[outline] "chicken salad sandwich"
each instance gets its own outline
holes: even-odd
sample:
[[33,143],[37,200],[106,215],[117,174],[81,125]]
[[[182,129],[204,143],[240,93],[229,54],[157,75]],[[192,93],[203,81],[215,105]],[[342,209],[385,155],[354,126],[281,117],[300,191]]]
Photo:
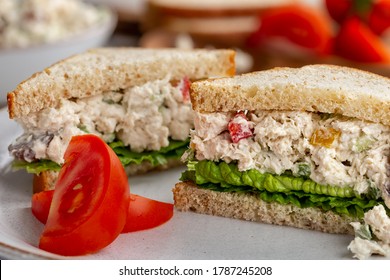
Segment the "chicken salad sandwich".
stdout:
[[192,50],[125,48],[98,48],[74,56],[59,62],[32,76],[7,95],[9,116],[20,124],[24,131],[9,147],[9,152],[15,158],[13,166],[17,168],[26,168],[27,172],[34,173],[34,192],[53,188],[60,168],[64,161],[63,155],[72,136],[88,133],[97,134],[114,149],[129,175],[141,173],[154,169],[163,169],[180,164],[180,157],[187,148],[189,131],[193,126],[193,117],[188,93],[190,82],[211,77],[232,76],[235,70],[234,51],[228,50]]
[[194,114],[195,129],[191,131],[190,149],[182,156],[187,164],[187,169],[173,189],[175,207],[180,210],[314,230],[331,233],[352,234],[357,235],[348,248],[359,258],[365,258],[372,254],[390,255],[390,110],[390,79],[352,68],[324,65],[311,65],[300,68],[278,68],[226,78],[206,80],[192,83],[190,93]]

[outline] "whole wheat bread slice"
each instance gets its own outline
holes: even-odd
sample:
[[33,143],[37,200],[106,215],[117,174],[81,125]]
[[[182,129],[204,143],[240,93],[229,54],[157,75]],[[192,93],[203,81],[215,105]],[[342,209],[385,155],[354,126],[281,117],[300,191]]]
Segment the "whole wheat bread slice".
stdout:
[[347,116],[369,121],[390,125],[390,79],[382,76],[356,69],[345,67],[326,65],[311,65],[300,68],[279,68],[240,75],[230,78],[214,79],[196,82],[191,85],[191,99],[194,110],[202,112],[222,112],[242,110],[292,110],[341,114]]
[[208,50],[204,49],[192,50],[164,49],[122,48],[97,48],[74,56],[61,61],[36,74],[19,84],[17,88],[7,95],[9,118],[16,118],[36,112],[44,108],[55,107],[61,99],[80,98],[91,96],[107,91],[123,89],[141,85],[153,80],[162,79],[169,73],[171,80],[180,80],[185,76],[192,80],[196,80],[220,76],[232,76],[235,72],[235,52],[231,50]]
[[252,194],[242,193],[220,192],[199,188],[191,181],[177,183],[173,189],[174,202],[175,208],[181,211],[190,211],[198,213],[265,223],[279,225],[290,226],[303,229],[315,230],[329,233],[348,234],[353,234],[354,232],[350,222],[358,220],[347,216],[342,216],[330,211],[324,211],[318,208],[300,208],[291,204],[284,205],[277,203],[268,203],[258,198]]

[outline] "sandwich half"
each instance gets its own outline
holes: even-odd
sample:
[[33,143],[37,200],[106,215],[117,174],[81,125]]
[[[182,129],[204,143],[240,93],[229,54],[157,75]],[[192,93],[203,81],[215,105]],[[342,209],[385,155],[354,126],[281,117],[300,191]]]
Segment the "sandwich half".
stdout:
[[260,15],[269,9],[279,6],[299,2],[296,0],[243,0],[239,1],[235,0],[216,0],[212,1],[206,0],[187,1],[173,0],[147,0],[146,16],[141,21],[142,30],[146,31],[157,30],[164,31],[176,34],[189,34],[197,44],[208,46],[211,42],[215,46],[237,46],[241,47],[250,35],[257,30],[260,24]]
[[310,65],[302,68],[279,68],[240,75],[234,77],[199,81],[191,85],[190,94],[193,106],[195,127],[191,134],[190,148],[183,156],[188,168],[173,189],[175,207],[180,210],[314,230],[331,233],[354,234],[354,227],[350,224],[362,222],[369,211],[379,225],[387,225],[386,234],[390,245],[390,224],[388,218],[390,202],[390,79],[351,68],[323,65]]
[[194,50],[123,48],[101,48],[90,50],[59,62],[32,76],[7,95],[9,116],[21,125],[23,132],[9,147],[10,154],[15,158],[13,167],[25,168],[29,173],[34,173],[34,192],[53,188],[59,170],[63,162],[63,155],[72,136],[88,133],[96,134],[106,141],[118,155],[129,175],[145,172],[154,169],[163,169],[180,164],[180,157],[188,146],[190,130],[193,126],[193,117],[189,96],[189,85],[194,81],[211,77],[232,76],[235,70],[235,52],[230,50]]

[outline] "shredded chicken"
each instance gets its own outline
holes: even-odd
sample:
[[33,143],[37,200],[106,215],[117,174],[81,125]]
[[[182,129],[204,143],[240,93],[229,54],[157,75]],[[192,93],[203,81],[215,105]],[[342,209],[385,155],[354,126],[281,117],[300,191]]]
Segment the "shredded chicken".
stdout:
[[369,211],[365,213],[363,223],[368,226],[375,238],[374,240],[371,235],[367,238],[363,238],[359,237],[361,229],[362,224],[358,222],[352,223],[351,224],[354,228],[357,236],[355,238],[348,247],[357,259],[366,259],[372,255],[377,254],[390,257],[390,219],[387,215],[385,209],[382,205],[378,205]]
[[81,31],[97,25],[107,19],[108,13],[92,5],[83,2],[79,0],[0,0],[0,48],[8,48],[23,47],[58,41],[73,35],[77,34]]
[[[139,86],[116,92],[110,92],[87,98],[72,100],[63,100],[59,108],[47,108],[36,114],[29,115],[16,120],[24,127],[24,134],[8,147],[12,155],[16,157],[30,162],[39,159],[48,159],[61,164],[65,150],[72,136],[87,133],[96,134],[107,142],[111,142],[115,139],[121,141],[133,151],[140,152],[147,150],[158,150],[169,145],[169,138],[176,140],[186,140],[189,136],[189,132],[193,125],[193,113],[191,109],[190,102],[183,97],[183,88],[182,82],[172,86],[168,77],[162,80],[158,80]],[[48,134],[52,136],[49,141],[41,136]]]
[[230,113],[196,113],[195,118],[195,129],[192,133],[192,145],[196,151],[195,155],[198,160],[217,160],[221,159],[227,162],[236,161],[240,170],[256,169],[260,171],[279,175],[289,171],[297,175],[299,168],[306,165],[310,178],[320,184],[342,187],[346,186],[354,188],[357,193],[366,193],[374,189],[380,189],[387,205],[390,206],[389,194],[386,189],[390,182],[389,176],[390,136],[390,128],[383,125],[341,116],[292,111],[260,111],[247,113],[249,127],[253,127],[253,136],[242,139],[237,143],[233,143],[231,134],[228,130],[228,125],[234,114]]

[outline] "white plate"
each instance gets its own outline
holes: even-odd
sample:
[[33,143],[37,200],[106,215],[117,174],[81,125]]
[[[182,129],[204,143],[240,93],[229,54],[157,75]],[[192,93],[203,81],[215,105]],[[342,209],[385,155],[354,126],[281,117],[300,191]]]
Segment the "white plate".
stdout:
[[[111,245],[97,253],[81,257],[85,259],[224,259],[350,259],[352,256],[347,247],[353,236],[328,234],[312,231],[256,223],[184,212],[175,211],[173,218],[165,224],[154,229],[120,235]],[[0,109],[0,116],[1,135],[0,140],[0,254],[1,258],[20,259],[61,258],[61,256],[50,254],[37,248],[39,237],[44,227],[31,215],[30,203],[32,186],[31,176],[23,171],[9,171],[10,158],[7,149],[10,142],[20,134],[21,130],[14,121],[8,120],[8,112],[4,109]],[[173,202],[171,189],[181,174],[182,167],[168,171],[130,178],[131,192],[167,202]]]

